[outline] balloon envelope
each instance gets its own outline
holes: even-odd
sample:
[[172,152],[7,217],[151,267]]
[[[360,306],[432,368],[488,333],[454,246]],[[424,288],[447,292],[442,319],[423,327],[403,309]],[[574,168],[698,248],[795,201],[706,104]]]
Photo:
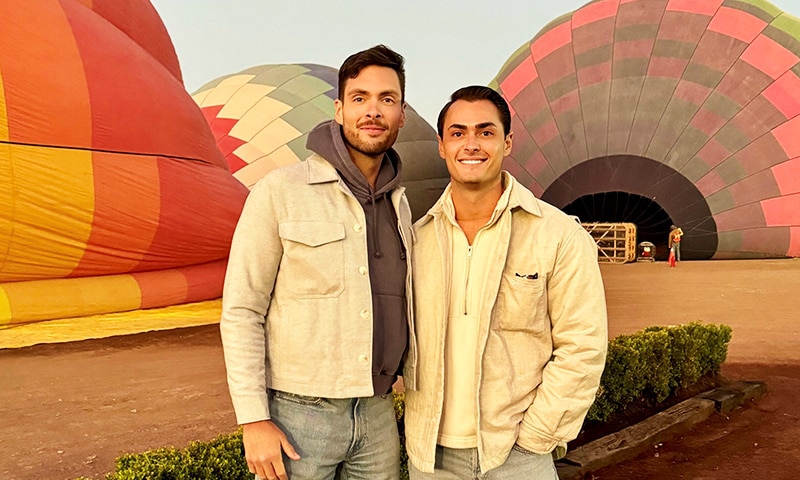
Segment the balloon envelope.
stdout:
[[0,186],[0,314],[0,325],[169,305],[219,297],[230,239],[247,192],[232,176],[198,108],[184,89],[173,46],[154,8],[145,0],[80,2],[75,0],[26,2],[24,9],[16,1],[0,0]]
[[509,100],[513,110],[514,150],[507,166],[541,197],[560,207],[597,196],[647,202],[664,211],[664,243],[670,222],[682,227],[685,233],[682,249],[683,258],[736,258],[800,256],[800,92],[800,21],[764,1],[724,2],[720,0],[599,0],[553,21],[509,58],[492,84]]

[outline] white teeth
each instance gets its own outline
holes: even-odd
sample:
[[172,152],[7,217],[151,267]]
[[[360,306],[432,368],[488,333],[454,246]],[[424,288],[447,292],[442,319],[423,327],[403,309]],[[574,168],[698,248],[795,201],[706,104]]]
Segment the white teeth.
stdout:
[[470,165],[476,165],[482,163],[482,160],[460,160],[460,163]]

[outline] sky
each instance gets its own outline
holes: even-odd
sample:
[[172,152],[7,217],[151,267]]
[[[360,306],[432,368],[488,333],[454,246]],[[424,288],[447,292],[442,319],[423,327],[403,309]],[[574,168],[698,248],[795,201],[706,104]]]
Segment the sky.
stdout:
[[[192,93],[211,80],[258,65],[288,63],[316,63],[337,68],[348,55],[380,43],[386,44],[406,58],[406,100],[412,107],[433,125],[440,109],[454,90],[470,84],[488,84],[497,74],[509,56],[553,19],[581,7],[587,0],[515,0],[511,1],[473,0],[397,0],[393,1],[331,0],[151,0],[170,34],[180,62],[186,89]],[[773,0],[776,7],[800,17],[800,0]]]

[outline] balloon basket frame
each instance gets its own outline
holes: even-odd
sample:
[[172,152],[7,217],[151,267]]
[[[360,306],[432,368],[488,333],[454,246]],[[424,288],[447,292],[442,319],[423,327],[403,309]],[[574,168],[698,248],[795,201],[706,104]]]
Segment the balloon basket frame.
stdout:
[[595,241],[598,248],[598,261],[602,263],[624,264],[636,260],[636,226],[632,223],[580,223],[586,229]]

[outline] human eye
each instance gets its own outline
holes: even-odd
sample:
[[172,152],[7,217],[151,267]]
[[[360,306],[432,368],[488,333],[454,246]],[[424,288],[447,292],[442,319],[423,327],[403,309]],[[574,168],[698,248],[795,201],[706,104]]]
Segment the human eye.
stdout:
[[485,130],[481,132],[480,131],[480,135],[484,137],[489,137],[493,136],[493,132],[489,130]]
[[461,138],[463,135],[463,133],[459,131],[455,131],[451,133],[451,136],[454,138]]

